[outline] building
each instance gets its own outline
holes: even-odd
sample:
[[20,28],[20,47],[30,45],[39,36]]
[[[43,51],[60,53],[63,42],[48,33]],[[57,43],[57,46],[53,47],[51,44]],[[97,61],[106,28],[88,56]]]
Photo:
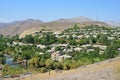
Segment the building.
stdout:
[[60,53],[56,52],[55,52],[51,54],[51,59],[54,60],[58,60],[58,59],[60,55]]

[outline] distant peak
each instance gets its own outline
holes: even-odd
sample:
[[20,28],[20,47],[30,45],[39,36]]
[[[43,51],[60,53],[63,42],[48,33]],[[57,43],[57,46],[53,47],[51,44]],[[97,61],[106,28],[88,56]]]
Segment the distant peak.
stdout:
[[110,21],[106,21],[106,23],[112,26],[120,26],[120,21],[116,21],[108,20]]
[[32,21],[44,22],[38,19],[28,19],[23,21],[29,21],[27,22]]
[[82,17],[78,17],[68,18],[61,18],[58,20],[55,21],[59,22],[83,22],[94,21],[92,19],[85,17],[84,17],[80,16]]

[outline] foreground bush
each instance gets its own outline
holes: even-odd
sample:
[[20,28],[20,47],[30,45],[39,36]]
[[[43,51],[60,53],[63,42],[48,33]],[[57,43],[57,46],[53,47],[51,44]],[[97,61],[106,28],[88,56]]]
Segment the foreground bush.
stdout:
[[37,71],[41,73],[43,73],[47,72],[47,69],[44,67],[40,68],[37,70]]

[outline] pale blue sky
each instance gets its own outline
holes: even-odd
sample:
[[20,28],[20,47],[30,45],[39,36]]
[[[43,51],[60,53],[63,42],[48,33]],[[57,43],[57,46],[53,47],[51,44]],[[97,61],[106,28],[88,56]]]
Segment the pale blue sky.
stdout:
[[120,20],[120,0],[0,0],[0,22],[9,22],[17,20],[22,20],[31,18],[35,19],[39,19],[44,21],[48,21],[55,20],[61,18],[69,18],[73,17],[82,16],[88,17],[94,19],[96,19],[96,15],[99,21],[100,20],[104,21],[109,20]]

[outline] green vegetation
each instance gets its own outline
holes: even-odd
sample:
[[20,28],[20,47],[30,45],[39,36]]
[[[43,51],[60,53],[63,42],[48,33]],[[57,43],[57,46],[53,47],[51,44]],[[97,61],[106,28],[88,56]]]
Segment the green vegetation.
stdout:
[[3,76],[6,75],[4,76],[9,75],[13,75],[11,76],[15,75],[18,75],[22,73],[23,73],[23,69],[22,71],[21,68],[17,67],[14,68],[9,66],[10,65],[5,65],[3,69],[2,70],[2,74]]
[[[76,23],[75,26],[66,30],[65,30],[59,34],[55,34],[52,32],[46,31],[40,31],[39,33],[32,35],[26,35],[24,38],[20,39],[19,40],[19,35],[16,35],[11,38],[5,37],[2,35],[0,35],[0,64],[4,66],[4,67],[2,70],[2,74],[3,76],[20,74],[25,72],[24,69],[24,68],[42,73],[52,70],[58,69],[59,70],[67,70],[79,67],[80,66],[86,65],[101,61],[108,59],[113,58],[119,55],[120,55],[120,37],[119,32],[120,34],[120,29],[103,27],[104,26],[93,25],[87,26],[83,28],[79,28],[79,27]],[[5,54],[6,54],[10,55],[13,59],[13,62],[21,62],[25,60],[27,61],[26,66],[25,68],[23,64],[24,63],[20,63],[18,67],[14,67],[14,68],[9,65],[6,65],[5,62],[6,61]],[[59,54],[55,59],[51,59],[52,55],[54,52]],[[66,55],[71,56],[70,58],[64,57],[62,57],[62,55]]]

